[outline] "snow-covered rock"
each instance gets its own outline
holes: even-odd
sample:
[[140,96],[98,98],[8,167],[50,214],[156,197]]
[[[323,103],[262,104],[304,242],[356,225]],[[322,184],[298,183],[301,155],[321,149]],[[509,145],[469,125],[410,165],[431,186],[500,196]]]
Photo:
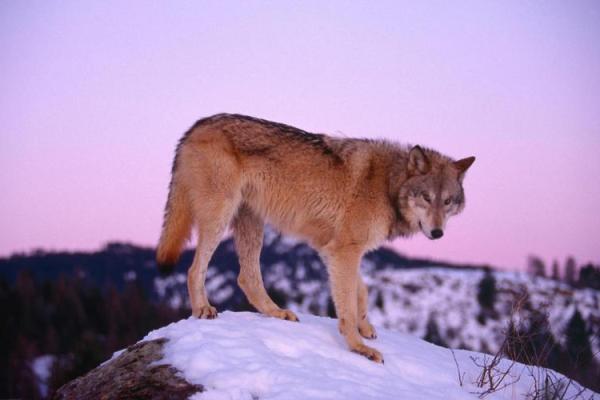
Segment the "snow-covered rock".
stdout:
[[155,340],[142,341],[121,351],[116,352],[113,357],[85,375],[65,384],[52,396],[52,400],[108,399],[183,400],[203,390],[203,386],[191,384],[179,376],[179,372],[173,367],[164,363],[157,365],[155,363],[163,358],[163,349],[166,339],[159,338]]
[[[482,370],[477,364],[490,363],[490,355],[465,351],[453,351],[433,345],[409,335],[380,329],[376,340],[368,343],[383,352],[385,365],[377,364],[349,351],[337,329],[337,320],[300,313],[300,323],[279,320],[248,312],[223,312],[216,320],[185,319],[149,333],[143,341],[165,340],[163,350],[164,357],[153,365],[169,365],[180,371],[186,381],[204,389],[190,397],[195,400],[272,399],[416,399],[475,399],[488,389],[489,384],[476,385]],[[554,372],[526,366],[506,360],[501,360],[492,374],[497,382],[506,371],[506,376],[499,386],[505,388],[489,393],[485,398],[494,399],[525,398],[534,391],[539,388],[547,377],[568,392],[564,399],[574,396],[581,389],[573,381],[566,387],[567,379]],[[586,390],[585,398],[600,399],[597,394]]]

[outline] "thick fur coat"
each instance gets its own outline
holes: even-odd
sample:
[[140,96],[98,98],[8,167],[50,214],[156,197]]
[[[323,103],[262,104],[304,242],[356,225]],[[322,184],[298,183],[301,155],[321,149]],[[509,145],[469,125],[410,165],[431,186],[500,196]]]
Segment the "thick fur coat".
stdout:
[[204,285],[209,260],[227,228],[232,227],[241,268],[238,281],[251,304],[264,314],[295,321],[297,317],[291,311],[281,309],[269,298],[262,281],[259,262],[264,224],[268,223],[281,232],[303,239],[318,251],[327,266],[340,330],[350,349],[378,362],[384,362],[378,351],[364,344],[362,338],[375,338],[375,331],[367,316],[367,289],[359,274],[360,260],[364,253],[387,240],[421,231],[432,240],[442,237],[447,218],[460,212],[465,202],[462,180],[475,157],[455,161],[435,151],[417,146],[407,147],[386,141],[338,138],[308,132],[286,125],[241,115],[220,114],[198,121],[180,140],[173,165],[171,183],[157,255],[158,265],[173,266],[193,228],[199,232],[194,261],[188,272],[188,287],[193,315],[202,318],[215,318],[216,310],[209,304]]

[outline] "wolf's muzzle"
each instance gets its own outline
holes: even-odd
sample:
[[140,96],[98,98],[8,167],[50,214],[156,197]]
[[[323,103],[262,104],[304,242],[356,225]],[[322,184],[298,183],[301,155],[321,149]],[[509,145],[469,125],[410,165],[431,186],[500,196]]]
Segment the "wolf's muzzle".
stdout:
[[443,235],[443,230],[439,229],[435,229],[431,231],[431,235],[433,239],[438,239],[442,237]]

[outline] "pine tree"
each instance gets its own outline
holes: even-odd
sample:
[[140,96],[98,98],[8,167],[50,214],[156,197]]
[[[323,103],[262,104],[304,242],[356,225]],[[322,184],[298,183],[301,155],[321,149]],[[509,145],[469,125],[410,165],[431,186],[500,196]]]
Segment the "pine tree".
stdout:
[[595,267],[593,264],[589,263],[582,267],[579,272],[579,279],[578,284],[582,287],[586,287],[598,290],[600,290],[600,267]]
[[477,299],[480,305],[480,311],[476,318],[481,325],[485,325],[487,318],[496,319],[498,315],[494,307],[497,295],[496,280],[494,275],[489,268],[486,268],[485,274],[480,281],[478,287]]
[[477,298],[480,305],[483,309],[493,310],[497,295],[496,280],[492,272],[487,268],[484,275],[480,281],[478,287],[478,291]]
[[564,275],[565,282],[571,285],[575,285],[576,281],[576,263],[574,258],[570,256],[567,259],[565,266],[565,277]]
[[531,255],[533,256],[529,256],[527,269],[528,267],[528,272],[532,275],[536,277],[544,277],[545,275],[545,265],[542,259],[536,256]]
[[439,332],[439,328],[433,316],[430,314],[426,327],[426,332],[423,339],[431,343],[444,347],[448,347],[447,343],[446,343]]
[[582,317],[581,313],[576,309],[567,326],[566,331],[566,349],[571,361],[581,368],[589,365],[592,360],[593,356],[585,322]]
[[517,326],[511,321],[507,332],[506,353],[511,359],[530,365],[535,365],[557,369],[560,363],[561,349],[559,343],[555,339],[551,331],[547,315],[541,312],[533,311],[526,324],[522,323]]
[[559,280],[560,278],[559,265],[557,260],[554,260],[552,266],[552,273],[551,278],[554,280]]

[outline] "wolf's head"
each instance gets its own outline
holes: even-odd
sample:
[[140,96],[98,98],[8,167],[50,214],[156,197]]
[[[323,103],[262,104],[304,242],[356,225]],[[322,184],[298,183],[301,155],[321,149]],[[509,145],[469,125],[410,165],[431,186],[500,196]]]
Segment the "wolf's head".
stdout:
[[462,183],[467,170],[475,160],[474,156],[454,161],[432,150],[425,150],[418,146],[414,146],[408,153],[407,179],[401,187],[399,199],[400,211],[403,217],[409,224],[413,232],[420,230],[430,239],[438,239],[443,236],[446,223],[448,218],[459,213],[463,210],[465,203],[464,193]]

